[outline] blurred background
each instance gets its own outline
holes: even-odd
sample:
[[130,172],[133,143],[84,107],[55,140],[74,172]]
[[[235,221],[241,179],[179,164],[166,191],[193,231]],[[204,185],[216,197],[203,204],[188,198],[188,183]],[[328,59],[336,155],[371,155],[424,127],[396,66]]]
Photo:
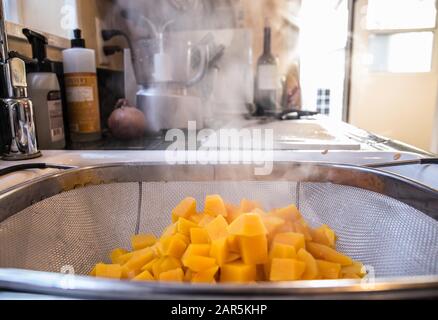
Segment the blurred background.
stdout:
[[[80,28],[87,47],[96,50],[102,127],[106,127],[107,120],[118,98],[126,98],[136,105],[139,81],[125,49],[130,47],[127,37],[133,46],[154,36],[150,23],[158,28],[171,21],[163,33],[177,33],[180,38],[188,38],[195,43],[210,40],[218,51],[218,58],[203,81],[195,90],[208,108],[206,117],[211,119],[247,113],[254,98],[254,78],[257,72],[258,59],[262,55],[266,25],[270,28],[272,40],[272,52],[277,59],[283,95],[289,108],[317,112],[337,121],[343,121],[378,135],[403,142],[427,151],[438,152],[438,115],[437,102],[438,80],[438,56],[436,30],[436,0],[164,0],[160,1],[150,0],[4,0],[10,48],[30,56],[32,51],[20,29],[25,26],[44,33],[48,38],[48,57],[55,61],[62,61],[62,49],[69,48],[74,28]],[[125,36],[104,40],[101,35],[102,30],[121,30]],[[179,47],[170,47],[169,52],[177,52]],[[213,33],[213,40],[204,37]],[[226,48],[221,55],[220,45]]]

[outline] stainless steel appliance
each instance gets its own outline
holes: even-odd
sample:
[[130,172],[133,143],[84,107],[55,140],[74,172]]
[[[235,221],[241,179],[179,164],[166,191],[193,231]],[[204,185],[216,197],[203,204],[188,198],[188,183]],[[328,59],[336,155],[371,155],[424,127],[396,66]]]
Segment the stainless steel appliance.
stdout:
[[[69,170],[26,183],[0,194],[0,290],[85,298],[162,299],[223,297],[230,298],[344,298],[353,299],[438,297],[438,254],[436,247],[438,236],[438,191],[405,178],[374,169],[348,165],[333,165],[320,163],[276,162],[271,175],[257,176],[254,172],[255,165],[169,165],[162,163],[138,163],[110,164]],[[85,276],[96,262],[107,261],[108,253],[115,247],[129,247],[130,235],[140,232],[159,234],[169,222],[168,212],[185,196],[193,196],[200,202],[206,194],[219,193],[228,201],[235,202],[243,197],[258,199],[268,207],[276,207],[295,202],[306,219],[312,226],[327,223],[337,232],[339,250],[371,267],[368,282],[357,280],[320,280],[240,285],[207,285],[119,281],[92,278]]]
[[38,150],[37,144],[32,102],[27,97],[27,88],[25,64],[18,54],[9,51],[5,25],[5,20],[2,0],[0,3],[0,124],[1,128],[0,148],[3,160],[20,160],[38,157],[42,154]]

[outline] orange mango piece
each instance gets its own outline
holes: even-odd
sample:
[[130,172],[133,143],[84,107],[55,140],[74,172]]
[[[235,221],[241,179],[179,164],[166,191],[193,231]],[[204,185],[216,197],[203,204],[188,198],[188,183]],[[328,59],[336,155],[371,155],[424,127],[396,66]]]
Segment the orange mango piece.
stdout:
[[216,259],[211,257],[199,256],[190,255],[182,259],[184,266],[190,269],[195,272],[199,272],[216,266]]
[[289,205],[289,206],[282,208],[272,210],[271,215],[274,216],[284,219],[286,221],[294,222],[302,218],[302,217],[299,211],[295,205]]
[[316,261],[318,268],[320,274],[323,279],[339,279],[340,277],[341,265],[337,263],[330,262],[322,260],[316,259]]
[[295,229],[295,232],[300,233],[304,235],[306,241],[311,241],[312,239],[311,231],[309,227],[305,221],[303,220],[305,219],[299,219],[299,220],[294,222],[293,224]]
[[132,249],[134,250],[138,250],[146,248],[152,246],[157,240],[155,236],[150,234],[139,234],[131,237],[131,241]]
[[264,210],[263,209],[263,208],[259,202],[250,200],[244,198],[244,199],[241,200],[240,205],[240,211],[242,211],[244,213],[248,213],[252,211],[257,208]]
[[128,260],[132,258],[134,254],[133,252],[130,252],[126,253],[122,255],[117,257],[116,264],[120,264],[121,265],[125,264]]
[[199,226],[195,223],[191,221],[184,218],[179,218],[177,222],[177,232],[184,235],[188,237],[190,236],[190,230],[193,228],[195,228]]
[[235,261],[241,259],[241,258],[240,254],[231,252],[232,253],[228,253],[226,261],[226,263],[230,263]]
[[281,218],[268,215],[262,217],[263,224],[264,224],[268,234],[270,234],[276,232],[278,228],[279,228],[284,225],[285,221]]
[[198,224],[200,227],[204,227],[214,220],[216,218],[210,215],[203,214],[200,216],[202,216]]
[[120,257],[128,253],[128,251],[122,248],[117,248],[113,250],[112,251],[110,255],[111,260],[113,264],[120,264],[120,260],[119,262]]
[[173,223],[177,222],[180,217],[186,218],[187,219],[191,216],[196,214],[196,201],[193,197],[188,197],[184,199],[172,210],[172,221]]
[[246,213],[238,217],[230,224],[228,228],[228,232],[233,235],[244,236],[249,237],[263,235],[267,235],[267,230],[264,224],[260,215],[255,213]]
[[216,218],[205,226],[205,229],[207,232],[211,241],[213,241],[228,236],[228,224],[224,217],[222,215],[218,215]]
[[352,265],[344,266],[342,266],[341,270],[341,274],[355,274],[359,276],[359,277],[363,277],[366,273],[366,270],[363,264],[359,262],[355,261],[354,260]]
[[239,236],[239,242],[240,252],[243,262],[250,265],[255,264],[263,264],[267,262],[268,258],[268,246],[267,239],[265,235],[258,235],[256,236],[247,237],[245,236]]
[[227,210],[225,206],[225,204],[222,198],[218,195],[208,195],[205,200],[204,209],[204,213],[211,216],[215,217],[219,215],[226,217],[227,215]]
[[151,249],[147,248],[134,252],[133,251],[133,256],[122,266],[123,268],[122,274],[123,278],[132,278],[136,276],[136,275],[140,273],[142,267],[155,258],[155,254],[154,253]]
[[269,252],[268,261],[264,266],[264,271],[268,279],[270,272],[272,259],[276,258],[289,259],[296,259],[297,257],[296,251],[294,246],[284,244],[280,243],[274,243],[272,246],[271,250]]
[[184,277],[184,273],[182,269],[180,268],[162,272],[159,275],[159,279],[160,281],[179,282],[183,282]]
[[207,230],[203,228],[191,228],[190,231],[190,240],[192,244],[207,244],[211,241],[210,240]]
[[155,280],[151,273],[147,270],[145,270],[139,274],[132,279],[134,281],[151,281]]
[[221,268],[220,277],[220,282],[227,282],[244,283],[256,281],[257,274],[256,265],[250,265],[244,264],[242,261],[232,262],[233,263],[226,264]]
[[327,246],[312,242],[308,242],[306,246],[308,252],[312,254],[315,258],[332,262],[337,263],[343,266],[345,266],[353,264],[353,260],[349,257],[338,252],[332,248]]
[[168,237],[160,240],[161,246],[161,251],[164,256],[170,256],[176,258],[181,258],[185,251],[187,247],[187,243],[180,238],[176,236],[171,236],[173,237]]
[[193,275],[191,279],[192,282],[195,283],[214,283],[215,281],[215,276],[217,273],[219,269],[218,265],[213,267],[194,274]]
[[239,253],[240,253],[239,241],[239,237],[235,235],[230,235],[227,237],[228,245],[230,252]]
[[305,263],[301,261],[293,259],[288,259],[274,258],[271,263],[271,267],[269,279],[271,281],[290,281],[299,280],[304,272],[306,267]]
[[194,214],[196,215],[191,215],[189,218],[189,220],[197,224],[198,226],[199,224],[199,223],[203,217],[203,214]]
[[192,279],[194,274],[192,270],[188,269],[187,269],[184,274],[184,282],[191,282]]
[[303,234],[292,232],[289,232],[285,233],[280,233],[276,234],[273,240],[273,244],[278,243],[280,243],[293,246],[293,248],[294,246],[296,251],[298,251],[302,248],[305,248],[305,238]]
[[297,254],[297,256],[298,260],[303,261],[306,265],[306,267],[302,277],[303,280],[308,280],[317,279],[319,275],[319,272],[317,263],[313,256],[308,252],[304,249],[300,249]]
[[96,277],[102,277],[116,279],[121,279],[122,273],[122,267],[118,264],[106,264],[100,263],[96,265],[96,271],[95,269]]
[[171,226],[166,227],[161,236],[161,238],[165,237],[169,237],[175,234],[176,234],[177,230],[177,226],[176,222],[170,225]]
[[236,219],[239,215],[243,214],[243,212],[239,209],[241,208],[232,204],[225,203],[225,205],[227,212],[227,216],[226,218],[228,223],[230,223]]
[[210,252],[211,246],[210,244],[190,244],[187,248],[182,258],[183,259],[189,256],[209,256]]
[[335,248],[335,244],[336,238],[335,232],[326,225],[323,225],[313,230],[311,230],[312,240],[314,242],[331,247],[331,248]]
[[226,237],[224,237],[219,239],[212,241],[210,251],[210,256],[216,259],[216,263],[220,266],[224,265],[227,261],[229,249],[228,251],[228,242]]

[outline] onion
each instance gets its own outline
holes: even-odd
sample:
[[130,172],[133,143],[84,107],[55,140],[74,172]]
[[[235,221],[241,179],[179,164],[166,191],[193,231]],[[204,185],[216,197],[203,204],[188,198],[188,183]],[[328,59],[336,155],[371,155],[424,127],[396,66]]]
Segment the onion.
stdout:
[[114,137],[121,139],[133,139],[138,138],[144,135],[146,126],[144,115],[140,110],[135,107],[128,105],[128,101],[126,99],[122,99],[117,102],[115,110],[111,114],[108,120],[108,126]]

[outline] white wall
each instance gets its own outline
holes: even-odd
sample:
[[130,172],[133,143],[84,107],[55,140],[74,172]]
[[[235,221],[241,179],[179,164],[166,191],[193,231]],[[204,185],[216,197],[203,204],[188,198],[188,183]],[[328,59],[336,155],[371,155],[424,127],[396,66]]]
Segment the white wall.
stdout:
[[350,106],[350,122],[354,125],[379,134],[408,143],[426,150],[432,150],[433,138],[437,134],[438,130],[434,132],[434,125],[438,126],[438,121],[434,120],[436,111],[438,87],[438,34],[435,34],[433,59],[431,72],[423,73],[385,73],[371,72],[368,68],[369,56],[367,55],[368,33],[363,27],[367,0],[358,0],[356,4],[352,75],[352,82]]

